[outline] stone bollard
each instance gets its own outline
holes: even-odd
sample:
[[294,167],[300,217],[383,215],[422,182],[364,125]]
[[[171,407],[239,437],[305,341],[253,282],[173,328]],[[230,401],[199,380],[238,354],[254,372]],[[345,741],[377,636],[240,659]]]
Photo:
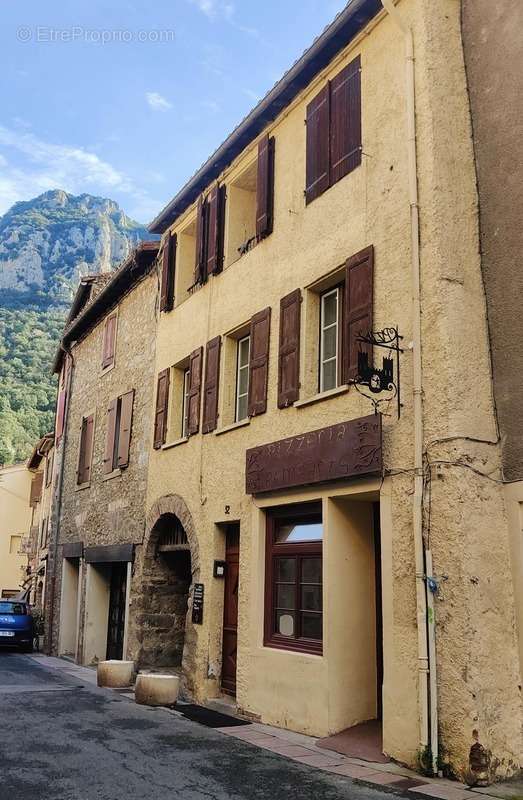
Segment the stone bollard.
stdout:
[[152,706],[171,706],[175,705],[178,697],[180,678],[174,675],[150,674],[138,674],[135,686],[135,700],[137,704]]
[[111,660],[103,661],[98,663],[97,672],[97,683],[99,687],[118,688],[124,688],[128,687],[132,684],[134,671],[134,661]]

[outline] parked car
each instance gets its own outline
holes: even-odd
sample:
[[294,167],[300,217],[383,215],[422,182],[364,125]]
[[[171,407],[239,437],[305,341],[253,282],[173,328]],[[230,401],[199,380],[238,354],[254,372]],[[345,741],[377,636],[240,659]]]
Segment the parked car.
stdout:
[[25,652],[33,652],[34,642],[34,622],[30,605],[26,602],[14,599],[12,600],[0,600],[0,646],[18,646]]

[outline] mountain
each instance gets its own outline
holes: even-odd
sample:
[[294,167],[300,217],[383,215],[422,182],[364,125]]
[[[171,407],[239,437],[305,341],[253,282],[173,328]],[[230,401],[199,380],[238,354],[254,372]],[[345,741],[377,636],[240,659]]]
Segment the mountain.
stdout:
[[28,456],[37,438],[53,428],[55,395],[55,381],[49,374],[51,361],[60,337],[67,310],[81,275],[111,271],[123,260],[140,240],[153,238],[143,226],[128,217],[113,200],[84,194],[75,197],[61,190],[52,190],[29,201],[16,203],[0,219],[0,464],[23,460]]

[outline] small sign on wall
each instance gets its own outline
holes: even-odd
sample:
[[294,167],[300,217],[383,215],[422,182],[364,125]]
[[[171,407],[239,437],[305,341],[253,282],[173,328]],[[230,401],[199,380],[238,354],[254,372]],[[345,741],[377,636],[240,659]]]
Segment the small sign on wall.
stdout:
[[214,563],[213,576],[216,578],[224,578],[226,571],[226,562],[222,560],[215,560]]
[[200,583],[196,583],[194,586],[193,595],[192,618],[192,624],[203,624],[204,592],[204,584]]

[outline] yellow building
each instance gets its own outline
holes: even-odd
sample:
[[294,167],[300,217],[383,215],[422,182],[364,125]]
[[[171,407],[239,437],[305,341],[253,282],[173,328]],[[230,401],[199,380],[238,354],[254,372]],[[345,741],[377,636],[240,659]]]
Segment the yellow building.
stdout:
[[[402,762],[438,764],[463,777],[474,765],[470,747],[476,742],[490,760],[489,777],[510,775],[523,763],[521,685],[509,547],[491,388],[490,358],[478,241],[478,210],[469,108],[461,40],[459,2],[420,0],[355,0],[342,12],[156,218],[149,230],[163,235],[160,304],[156,351],[157,381],[154,446],[149,465],[146,533],[137,558],[134,581],[149,586],[148,610],[162,630],[186,628],[180,658],[186,689],[200,701],[233,694],[240,709],[255,719],[322,737],[371,719],[381,721],[383,751]],[[396,325],[402,338],[399,360],[383,360]],[[150,655],[162,637],[153,625],[146,626]],[[400,382],[402,399],[376,390]],[[185,593],[190,603],[186,621],[175,598]],[[371,346],[357,336],[382,331]],[[376,417],[372,400],[389,398]]]
[[32,477],[25,464],[16,464],[0,468],[0,598],[6,598],[18,595],[21,590],[28,562],[28,557],[22,550],[22,543],[31,523],[30,497]]

